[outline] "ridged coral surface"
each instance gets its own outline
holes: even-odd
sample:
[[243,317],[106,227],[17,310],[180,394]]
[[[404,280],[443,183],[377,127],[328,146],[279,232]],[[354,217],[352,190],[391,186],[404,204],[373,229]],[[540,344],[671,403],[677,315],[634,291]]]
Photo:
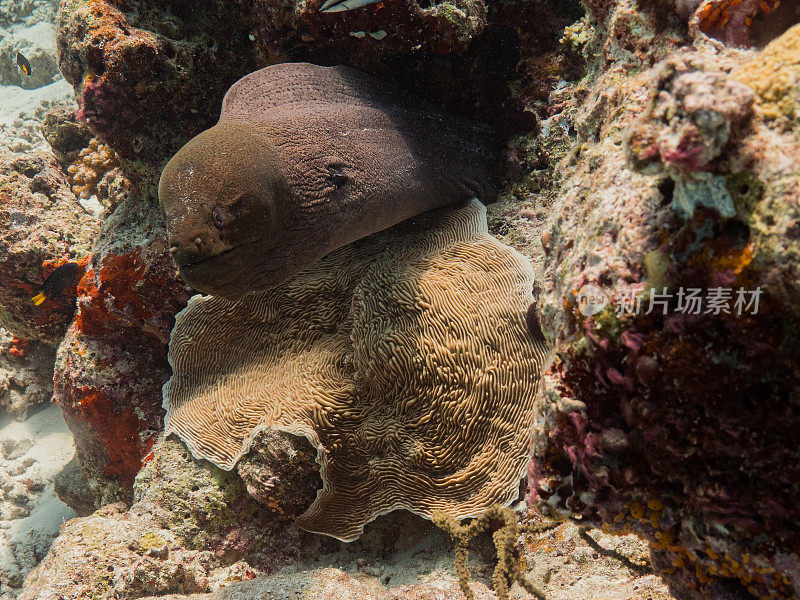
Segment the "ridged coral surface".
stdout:
[[517,498],[526,456],[534,400],[545,349],[544,341],[532,338],[525,325],[524,310],[532,298],[533,271],[526,259],[487,234],[484,207],[474,200],[463,207],[431,213],[341,249],[271,292],[253,294],[234,304],[218,298],[195,296],[177,318],[168,353],[175,375],[165,386],[166,433],[177,432],[198,458],[206,458],[226,469],[232,468],[260,429],[273,428],[307,437],[317,449],[324,486],[313,505],[297,520],[301,527],[347,540],[356,538],[370,519],[401,507],[425,516],[440,510],[458,517],[473,516],[495,503],[508,504]]

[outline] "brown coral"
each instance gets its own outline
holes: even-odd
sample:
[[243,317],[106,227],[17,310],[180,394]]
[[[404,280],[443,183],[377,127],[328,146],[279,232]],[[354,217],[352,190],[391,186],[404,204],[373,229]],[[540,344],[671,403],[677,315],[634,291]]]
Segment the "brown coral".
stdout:
[[432,514],[433,522],[449,534],[456,543],[456,552],[455,569],[458,576],[461,590],[467,600],[474,600],[474,594],[469,586],[470,576],[467,566],[468,549],[470,540],[487,530],[494,528],[492,537],[497,555],[497,562],[492,577],[494,590],[499,600],[508,600],[510,587],[517,583],[537,599],[541,600],[545,598],[541,591],[525,578],[525,562],[521,555],[519,540],[519,525],[516,515],[512,509],[492,506],[466,525],[462,525],[450,516],[439,513]]
[[438,510],[459,518],[476,515],[493,504],[507,504],[516,498],[526,458],[534,400],[545,349],[542,340],[533,340],[526,327],[525,312],[531,299],[533,271],[526,259],[488,235],[484,208],[475,200],[464,207],[433,212],[343,248],[271,292],[251,295],[233,305],[219,298],[195,296],[177,319],[168,354],[175,373],[164,389],[168,432],[179,433],[195,455],[230,470],[261,429],[272,428],[307,437],[317,450],[324,486],[311,506],[297,521],[303,528],[348,541],[358,538],[365,524],[381,514],[403,508],[427,517]]

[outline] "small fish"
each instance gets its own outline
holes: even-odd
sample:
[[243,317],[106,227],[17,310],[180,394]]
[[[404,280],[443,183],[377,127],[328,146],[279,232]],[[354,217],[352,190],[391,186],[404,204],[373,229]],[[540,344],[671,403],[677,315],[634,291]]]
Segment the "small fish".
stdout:
[[324,13],[329,13],[347,11],[380,1],[381,0],[326,0],[322,5],[319,10]]
[[74,262],[67,262],[57,268],[46,277],[40,287],[40,292],[31,298],[35,305],[40,305],[47,299],[52,299],[56,297],[76,281],[79,273],[79,264]]
[[17,65],[27,76],[31,76],[31,66],[27,58],[21,53],[17,51],[16,60]]

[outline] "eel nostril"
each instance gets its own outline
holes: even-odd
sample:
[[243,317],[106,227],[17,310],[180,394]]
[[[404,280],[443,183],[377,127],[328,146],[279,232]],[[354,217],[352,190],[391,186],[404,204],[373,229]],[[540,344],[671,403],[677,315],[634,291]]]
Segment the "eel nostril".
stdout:
[[193,241],[198,250],[202,248],[202,241],[200,237],[196,237]]

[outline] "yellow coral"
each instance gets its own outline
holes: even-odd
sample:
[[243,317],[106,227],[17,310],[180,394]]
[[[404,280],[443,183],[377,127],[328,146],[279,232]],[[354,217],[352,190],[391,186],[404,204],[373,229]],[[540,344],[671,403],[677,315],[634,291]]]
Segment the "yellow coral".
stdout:
[[567,26],[564,30],[563,34],[559,41],[563,45],[570,46],[574,49],[579,49],[586,45],[589,41],[593,32],[590,20],[586,15],[582,19],[571,25]]
[[782,35],[767,45],[761,53],[733,73],[734,78],[752,88],[756,93],[756,106],[766,119],[776,119],[782,116],[792,118],[796,115],[796,107],[800,99],[800,46],[800,23],[789,29]]
[[631,515],[634,519],[640,519],[644,517],[645,512],[645,508],[643,504],[639,502],[635,501],[630,503],[629,508]]
[[118,165],[118,157],[110,147],[94,137],[88,147],[81,150],[77,158],[67,169],[69,181],[73,192],[82,199],[87,199],[97,192],[97,184],[104,175]]
[[163,548],[166,544],[166,540],[159,535],[153,532],[146,532],[139,540],[138,549],[140,553],[144,553],[150,550],[155,550]]
[[[691,571],[700,587],[711,584],[718,577],[736,579],[754,595],[758,596],[758,590],[766,586],[770,594],[761,598],[797,598],[796,594],[792,590],[791,583],[770,564],[776,558],[761,555],[754,560],[753,556],[745,552],[735,559],[728,553],[721,554],[709,546],[704,549],[703,556],[682,545],[677,541],[676,531],[663,525],[661,518],[665,510],[663,500],[656,498],[651,498],[645,503],[634,501],[627,505],[628,514],[620,513],[613,516],[612,520],[601,523],[601,529],[604,533],[614,535],[626,535],[632,531],[630,525],[639,524],[652,527],[653,531],[646,527],[644,531],[636,530],[632,532],[647,543],[654,549],[668,551],[671,555],[671,568],[665,571],[672,574],[677,568]],[[591,538],[583,531],[582,536],[591,544]],[[758,588],[751,584],[758,584]]]

